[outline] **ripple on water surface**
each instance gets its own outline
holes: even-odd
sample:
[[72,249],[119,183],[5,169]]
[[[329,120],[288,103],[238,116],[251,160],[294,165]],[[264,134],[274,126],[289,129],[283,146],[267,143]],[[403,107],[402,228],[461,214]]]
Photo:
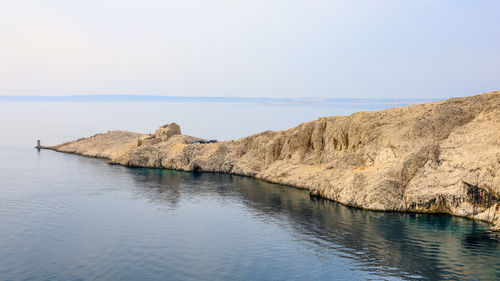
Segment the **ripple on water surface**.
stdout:
[[137,169],[108,165],[102,160],[46,151],[36,152],[26,149],[0,149],[0,155],[10,163],[1,162],[2,180],[0,196],[0,279],[139,279],[143,280],[164,279],[186,280],[213,279],[259,280],[264,279],[417,279],[500,279],[500,241],[497,235],[488,231],[489,224],[460,218],[438,215],[371,212],[343,206],[327,200],[312,198],[305,191],[271,184],[245,177],[207,173],[185,173],[165,170]]

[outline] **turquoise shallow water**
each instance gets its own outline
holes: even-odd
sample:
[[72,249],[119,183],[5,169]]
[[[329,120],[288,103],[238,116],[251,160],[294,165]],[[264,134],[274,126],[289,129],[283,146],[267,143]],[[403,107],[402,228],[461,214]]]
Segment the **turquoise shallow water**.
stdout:
[[[128,118],[116,111],[100,112],[98,106],[84,105],[50,106],[51,112],[40,111],[39,119],[34,118],[21,104],[0,104],[4,112],[18,112],[18,118],[2,119],[1,128],[6,133],[0,143],[0,280],[246,280],[419,279],[476,279],[491,280],[500,278],[500,237],[488,231],[489,224],[445,215],[435,215],[373,212],[346,207],[331,201],[309,197],[307,191],[271,184],[245,177],[208,173],[187,173],[164,170],[141,169],[107,165],[103,160],[47,151],[37,151],[30,146],[35,135],[43,135],[45,140],[61,141],[66,137],[100,129],[94,126],[108,126],[109,119],[99,125],[80,116],[70,116],[66,119],[52,118],[70,112],[93,112],[104,119],[108,113],[117,125]],[[285,112],[296,112],[289,108],[281,109]]]

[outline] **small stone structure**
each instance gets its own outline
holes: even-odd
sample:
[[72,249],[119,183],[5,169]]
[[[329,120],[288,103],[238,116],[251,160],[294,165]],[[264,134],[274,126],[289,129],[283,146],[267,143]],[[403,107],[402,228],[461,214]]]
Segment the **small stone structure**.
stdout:
[[138,138],[137,142],[137,146],[146,145],[151,145],[156,144],[161,142],[165,142],[171,137],[175,135],[182,135],[181,130],[179,125],[173,122],[174,123],[167,124],[162,126],[158,129],[156,130],[155,134],[143,139]]
[[181,130],[179,125],[173,122],[172,123],[161,126],[160,128],[156,130],[154,137],[157,138],[161,138],[165,141],[169,139],[172,136],[177,135],[181,135]]

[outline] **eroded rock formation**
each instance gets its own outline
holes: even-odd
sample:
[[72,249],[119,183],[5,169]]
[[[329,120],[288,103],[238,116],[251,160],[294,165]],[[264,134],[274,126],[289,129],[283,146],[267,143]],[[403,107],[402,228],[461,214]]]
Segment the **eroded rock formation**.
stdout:
[[193,143],[201,139],[181,134],[180,127],[174,123],[161,127],[153,136],[121,131],[109,132],[47,148],[59,151],[106,158],[112,163],[133,166],[174,169],[185,171],[207,171],[246,175],[272,182],[310,190],[312,194],[334,200],[347,205],[373,210],[394,211],[437,212],[469,217],[494,222],[493,228],[500,230],[500,92],[492,92],[476,96],[369,112],[360,112],[347,116],[324,117],[284,131],[267,131],[240,139],[207,144]]

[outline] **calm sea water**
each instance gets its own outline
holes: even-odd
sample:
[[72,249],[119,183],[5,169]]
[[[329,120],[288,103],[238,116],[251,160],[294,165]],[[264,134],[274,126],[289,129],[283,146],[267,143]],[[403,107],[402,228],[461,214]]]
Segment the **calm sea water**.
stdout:
[[500,278],[500,237],[488,231],[489,224],[445,215],[432,215],[372,212],[349,208],[328,200],[311,198],[305,191],[268,183],[245,177],[208,173],[186,173],[166,170],[136,169],[109,165],[103,160],[33,149],[37,137],[46,145],[113,129],[121,129],[147,132],[164,123],[177,121],[185,133],[208,138],[224,139],[235,138],[267,129],[283,129],[317,117],[383,108],[390,105],[333,105],[325,106],[254,104],[184,103],[0,103],[0,280],[291,280],[374,279],[478,279],[491,280]]

